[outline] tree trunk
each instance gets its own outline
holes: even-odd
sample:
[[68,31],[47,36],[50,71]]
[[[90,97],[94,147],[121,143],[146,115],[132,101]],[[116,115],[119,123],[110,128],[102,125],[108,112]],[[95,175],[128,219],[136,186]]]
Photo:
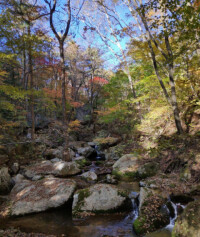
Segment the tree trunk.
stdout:
[[65,65],[64,48],[64,44],[60,39],[59,46],[60,53],[61,65],[62,73],[61,77],[62,85],[62,109],[63,119],[63,123],[65,138],[65,143],[63,151],[63,159],[66,161],[71,161],[71,157],[70,156],[68,146],[69,148],[69,138],[68,127],[68,123],[66,113],[66,92],[65,69]]
[[28,49],[28,59],[29,69],[30,85],[30,100],[31,116],[31,139],[34,140],[35,130],[35,122],[34,105],[34,85],[33,70],[32,53],[31,35],[31,26],[29,21],[28,28],[28,40],[29,38],[28,44],[29,42]]
[[173,59],[173,55],[170,44],[169,39],[167,34],[165,37],[165,44],[168,52],[169,60],[168,58],[169,76],[169,82],[171,89],[171,100],[174,116],[175,121],[178,133],[181,134],[183,133],[183,129],[182,127],[179,112],[180,114],[179,110],[177,100],[175,84],[174,79],[174,70]]

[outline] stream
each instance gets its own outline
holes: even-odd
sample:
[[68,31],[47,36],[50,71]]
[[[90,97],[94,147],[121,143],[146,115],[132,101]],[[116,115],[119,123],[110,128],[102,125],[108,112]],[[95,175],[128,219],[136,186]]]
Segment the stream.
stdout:
[[[135,198],[138,194],[140,190],[139,183],[137,182],[120,182],[118,185],[119,188],[127,190],[132,201],[133,209],[130,213],[122,214],[121,213],[115,214],[99,215],[88,217],[84,219],[73,219],[72,214],[71,205],[65,205],[59,208],[37,214],[33,214],[20,217],[5,219],[4,221],[0,220],[0,229],[11,228],[9,227],[19,228],[21,231],[29,233],[31,232],[49,234],[53,234],[57,236],[78,237],[112,237],[137,237],[133,232],[132,227],[133,222],[137,219],[138,215],[138,203]],[[147,235],[144,237],[171,237],[171,232],[173,228],[175,220],[176,220],[178,211],[177,210],[179,204],[175,204],[169,200],[174,210],[174,215],[171,217],[170,224],[163,229],[153,233]],[[95,171],[95,165],[93,161],[91,167],[90,165],[90,170]],[[98,151],[97,154],[97,160],[101,159],[102,157]]]
[[[88,217],[84,219],[73,219],[71,213],[73,212],[69,206],[64,206],[60,208],[41,213],[28,215],[23,217],[11,218],[0,222],[0,228],[4,229],[5,228],[14,227],[19,229],[24,232],[34,232],[48,234],[53,234],[59,236],[64,235],[68,237],[101,237],[105,236],[122,237],[136,237],[132,231],[132,226],[133,222],[138,216],[138,205],[135,201],[134,197],[139,191],[139,186],[137,182],[133,182],[129,183],[125,182],[120,182],[118,186],[125,189],[130,191],[130,197],[132,197],[133,211],[127,214],[116,214],[100,215]],[[172,203],[174,210],[175,215],[171,219],[170,224],[163,229],[153,233],[147,235],[144,237],[171,237],[171,231],[174,225],[175,220],[177,216],[177,205]]]

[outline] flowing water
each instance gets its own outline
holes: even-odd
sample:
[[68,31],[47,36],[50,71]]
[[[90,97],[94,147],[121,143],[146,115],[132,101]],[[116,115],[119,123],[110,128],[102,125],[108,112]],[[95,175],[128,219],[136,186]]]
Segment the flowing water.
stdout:
[[[90,217],[83,219],[73,219],[71,213],[71,209],[68,205],[58,209],[36,214],[4,220],[5,221],[0,221],[0,228],[6,228],[11,227],[20,228],[21,231],[28,232],[37,232],[48,234],[54,234],[58,236],[64,235],[68,237],[101,237],[105,236],[126,237],[136,237],[132,231],[132,226],[133,222],[138,216],[138,204],[135,198],[139,191],[139,187],[138,183],[134,182],[130,183],[125,182],[121,182],[118,186],[125,189],[130,191],[130,198],[132,198],[133,209],[134,210],[127,214],[117,214],[99,215]],[[174,210],[175,215],[171,218],[170,223],[167,227],[163,229],[153,233],[146,235],[146,237],[171,237],[171,231],[174,225],[175,220],[177,216],[177,209],[178,205],[171,203]]]
[[[73,219],[71,207],[73,205],[64,206],[60,208],[41,213],[29,215],[22,217],[12,218],[4,220],[0,220],[0,229],[3,229],[11,227],[18,228],[22,231],[27,232],[34,232],[48,234],[53,234],[57,236],[78,237],[101,237],[105,236],[122,237],[137,237],[132,231],[132,226],[133,222],[137,219],[138,215],[138,204],[137,197],[140,190],[138,182],[120,182],[118,185],[119,188],[127,190],[132,201],[133,209],[130,213],[122,214],[114,214],[100,215],[88,217],[84,219]],[[146,237],[171,237],[171,231],[174,225],[175,220],[177,216],[177,205],[171,202],[171,205],[174,210],[174,215],[175,216],[171,217],[170,224],[165,228],[154,233],[146,235]],[[99,152],[98,147],[95,147],[97,152],[97,160],[105,159],[103,155]],[[89,169],[94,172],[97,168],[94,161]]]

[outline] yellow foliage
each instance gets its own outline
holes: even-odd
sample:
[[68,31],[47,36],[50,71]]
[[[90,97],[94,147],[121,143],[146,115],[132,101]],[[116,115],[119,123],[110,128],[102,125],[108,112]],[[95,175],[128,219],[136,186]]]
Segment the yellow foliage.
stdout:
[[80,126],[80,121],[78,120],[73,120],[75,121],[71,121],[69,124],[70,131],[71,130],[77,130]]

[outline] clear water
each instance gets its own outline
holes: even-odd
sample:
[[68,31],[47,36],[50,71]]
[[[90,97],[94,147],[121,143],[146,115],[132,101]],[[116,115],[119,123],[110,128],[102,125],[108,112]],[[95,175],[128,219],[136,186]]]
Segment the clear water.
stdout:
[[[59,236],[64,235],[68,237],[101,237],[105,236],[122,237],[136,237],[132,231],[132,227],[133,221],[137,218],[138,214],[138,209],[137,205],[132,198],[133,210],[128,213],[124,214],[113,214],[92,216],[84,219],[73,219],[71,213],[71,208],[64,206],[58,209],[36,214],[4,220],[5,221],[0,220],[0,228],[6,228],[11,227],[20,228],[21,231],[28,232],[34,232],[48,234],[53,234]],[[124,182],[120,182],[118,186],[125,189],[130,191],[130,197],[134,197],[139,190],[139,186],[137,182],[128,183]],[[171,237],[170,227],[169,229],[164,229],[157,232],[146,235],[146,237]]]

